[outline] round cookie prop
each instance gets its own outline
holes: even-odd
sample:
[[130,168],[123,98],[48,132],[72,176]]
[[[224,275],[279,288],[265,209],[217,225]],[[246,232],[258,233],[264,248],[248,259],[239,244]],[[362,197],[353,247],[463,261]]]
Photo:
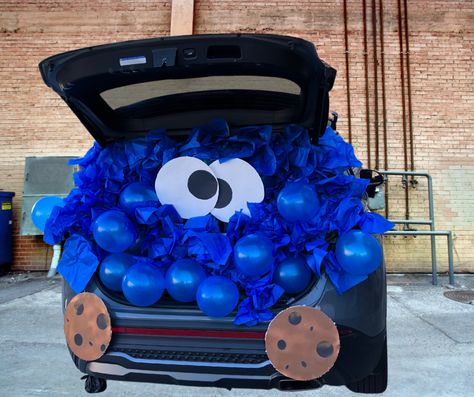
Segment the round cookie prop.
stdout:
[[64,317],[64,332],[68,346],[75,355],[81,359],[87,361],[92,361],[101,357],[105,352],[111,340],[112,332],[110,316],[104,303],[99,297],[92,293],[84,292],[75,296],[70,301],[66,309]]
[[266,352],[272,364],[281,374],[296,380],[310,380],[319,378],[331,369],[337,359],[340,347],[339,335],[336,327],[331,319],[321,311],[312,307],[300,306],[295,306],[286,309],[279,313],[271,322],[267,330],[265,337]]

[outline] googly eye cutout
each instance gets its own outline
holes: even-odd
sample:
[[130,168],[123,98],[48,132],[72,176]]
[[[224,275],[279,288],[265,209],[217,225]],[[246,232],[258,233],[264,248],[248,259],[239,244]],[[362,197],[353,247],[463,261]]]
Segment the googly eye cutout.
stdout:
[[183,156],[171,160],[161,167],[157,175],[155,182],[155,187],[156,193],[161,204],[168,204],[173,205],[180,216],[185,219],[208,214],[216,205],[218,198],[219,187],[218,182],[211,169],[205,162],[193,157]]
[[222,163],[218,160],[210,164],[209,166],[219,182],[219,190],[218,199],[214,208],[210,213],[221,221],[227,223],[234,213],[241,210],[245,214],[251,216],[247,203],[259,203],[263,201],[265,195],[263,182],[255,168],[245,161],[239,158],[235,158]]

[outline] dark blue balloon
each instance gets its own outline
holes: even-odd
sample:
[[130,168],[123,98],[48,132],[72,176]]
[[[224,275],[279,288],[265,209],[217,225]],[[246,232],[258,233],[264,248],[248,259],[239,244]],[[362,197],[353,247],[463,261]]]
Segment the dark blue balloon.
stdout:
[[173,299],[182,302],[191,302],[196,300],[196,293],[200,284],[206,277],[206,273],[202,266],[190,259],[183,259],[177,261],[172,265],[169,268],[166,274],[166,289]]
[[378,268],[381,264],[383,260],[383,253],[381,245],[375,237],[360,230],[352,230],[340,236],[336,244],[336,258],[341,267],[348,273],[356,275],[365,275],[369,274]]
[[100,247],[109,252],[113,253],[122,252],[129,248],[134,243],[137,236],[137,230],[135,226],[124,213],[116,210],[110,210],[101,214],[92,224],[92,230],[95,241]]
[[124,275],[129,268],[134,264],[134,260],[132,256],[127,254],[121,253],[116,253],[108,256],[103,260],[100,266],[99,275],[100,279],[105,286],[113,291],[122,292],[122,282]]
[[45,225],[53,210],[56,206],[60,207],[64,207],[65,204],[63,199],[59,197],[55,196],[47,196],[40,199],[36,202],[32,208],[31,212],[31,216],[32,220],[36,227],[42,231],[44,231]]
[[211,276],[203,281],[200,285],[197,292],[196,297],[199,308],[206,314],[211,317],[223,317],[229,314],[237,305],[239,298],[239,292],[237,286],[228,278],[220,276]]
[[127,270],[123,278],[122,285],[122,290],[124,295],[129,302],[137,306],[150,306],[157,302],[161,297],[165,288],[165,281],[162,270],[152,265],[146,264],[135,264]]
[[286,185],[280,192],[277,198],[277,207],[280,214],[283,218],[290,222],[301,221],[309,221],[318,212],[320,205],[317,194],[311,186],[302,182],[294,182]]
[[274,282],[283,288],[286,292],[291,294],[303,291],[308,285],[311,279],[311,271],[305,260],[301,257],[294,258],[288,258],[276,266],[274,274]]
[[137,204],[148,201],[158,201],[158,199],[154,188],[151,187],[139,182],[134,182],[125,187],[120,194],[119,199],[119,206],[126,211],[130,211],[134,209]]
[[239,240],[237,242],[234,247],[234,262],[237,270],[246,275],[252,277],[258,277],[270,271],[274,261],[273,252],[273,244],[269,239],[260,235],[252,234],[243,237]]

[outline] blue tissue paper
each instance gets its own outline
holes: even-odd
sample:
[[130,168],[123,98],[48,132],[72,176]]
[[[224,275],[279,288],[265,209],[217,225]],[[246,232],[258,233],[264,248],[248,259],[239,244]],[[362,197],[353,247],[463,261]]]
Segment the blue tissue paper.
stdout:
[[[337,236],[357,227],[365,232],[379,234],[391,229],[393,225],[378,214],[367,212],[362,201],[369,181],[349,174],[346,170],[361,167],[352,147],[329,127],[317,143],[313,145],[307,130],[297,125],[290,125],[282,130],[274,131],[271,126],[256,126],[230,130],[225,120],[217,119],[207,125],[194,128],[185,141],[174,140],[163,130],[150,131],[146,137],[115,142],[103,148],[95,143],[83,158],[70,162],[81,167],[74,177],[76,186],[65,200],[65,207],[55,208],[46,224],[44,239],[50,245],[66,240],[63,256],[57,269],[77,293],[83,291],[101,260],[108,254],[94,243],[90,225],[103,212],[117,207],[120,193],[126,185],[137,181],[153,188],[159,169],[169,161],[179,156],[194,156],[209,164],[216,160],[223,162],[233,158],[240,158],[251,164],[261,177],[265,188],[265,200],[260,203],[248,203],[250,217],[238,210],[226,225],[210,215],[183,220],[172,205],[162,205],[157,201],[146,202],[134,207],[129,216],[140,236],[127,252],[133,255],[137,263],[151,263],[165,270],[178,259],[192,258],[205,269],[207,274],[228,277],[238,285],[242,297],[235,320],[236,324],[254,325],[273,318],[272,306],[284,295],[284,290],[272,282],[274,265],[270,272],[256,279],[240,274],[233,263],[233,247],[241,237],[255,232],[267,237],[273,244],[275,264],[289,257],[304,256],[316,279],[325,273],[340,294],[365,280],[368,275],[358,276],[347,274],[337,262],[334,251]],[[314,187],[321,204],[316,214],[309,220],[287,222],[278,212],[276,198],[287,182],[305,182]]]

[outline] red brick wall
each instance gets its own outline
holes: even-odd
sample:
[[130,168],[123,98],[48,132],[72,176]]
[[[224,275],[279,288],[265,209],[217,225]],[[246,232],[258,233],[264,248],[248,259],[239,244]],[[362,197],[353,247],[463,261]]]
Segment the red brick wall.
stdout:
[[[22,1],[0,1],[0,159],[0,188],[15,191],[15,224],[18,229],[25,155],[80,155],[91,145],[91,139],[66,106],[41,82],[37,67],[38,62],[49,55],[75,48],[115,41],[164,35],[169,33],[171,1]],[[474,181],[474,108],[473,45],[474,11],[471,1],[411,1],[408,6],[415,163],[415,169],[430,171],[434,179],[437,227],[455,231],[455,264],[458,271],[474,271],[474,230],[474,198],[471,193]],[[347,116],[343,11],[343,1],[259,1],[195,0],[195,33],[252,32],[295,35],[315,42],[320,56],[339,71],[332,95],[331,108],[340,114],[339,130],[347,137]],[[397,10],[398,0],[383,1],[388,147],[389,169],[403,169],[402,110]],[[367,153],[362,1],[348,1],[349,52],[353,142],[358,156],[367,164]],[[388,268],[393,271],[429,271],[429,240],[423,237],[413,238],[390,237],[385,240]],[[371,164],[375,166],[375,129],[382,133],[380,43],[377,39],[379,123],[375,125],[375,91],[371,19],[371,0],[367,0],[368,60],[371,143]],[[15,230],[15,269],[47,269],[50,253],[39,238],[21,238]],[[410,205],[413,218],[425,217],[427,212],[426,181],[419,177],[417,190],[410,189]],[[404,214],[404,192],[398,177],[390,185],[390,218],[402,218]],[[438,245],[440,269],[446,270],[446,251],[444,239]],[[380,165],[382,169],[384,159],[381,145]]]

